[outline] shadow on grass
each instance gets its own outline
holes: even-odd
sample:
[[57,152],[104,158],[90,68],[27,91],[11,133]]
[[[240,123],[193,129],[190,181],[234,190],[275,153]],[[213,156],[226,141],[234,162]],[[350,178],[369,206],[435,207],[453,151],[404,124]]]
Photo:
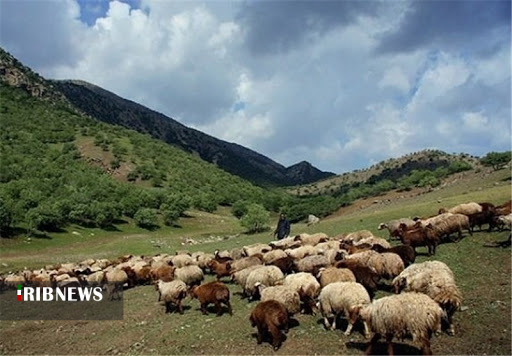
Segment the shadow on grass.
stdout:
[[[336,321],[336,329],[334,330],[339,330],[343,332],[347,329],[348,325],[348,320],[342,316],[339,316]],[[361,321],[357,321],[354,326],[352,330],[351,335],[358,334],[364,337],[364,325]],[[321,326],[327,331],[331,331],[330,328],[326,328],[322,318],[319,318],[316,323]],[[332,324],[333,319],[329,317],[329,322]]]
[[[399,343],[393,343],[393,348],[394,354],[399,355],[421,355],[421,350],[417,348],[407,344]],[[365,352],[370,344],[370,341],[366,342],[348,342],[345,344],[348,349],[356,349]],[[373,350],[373,355],[387,355],[387,344],[384,342],[378,342]]]

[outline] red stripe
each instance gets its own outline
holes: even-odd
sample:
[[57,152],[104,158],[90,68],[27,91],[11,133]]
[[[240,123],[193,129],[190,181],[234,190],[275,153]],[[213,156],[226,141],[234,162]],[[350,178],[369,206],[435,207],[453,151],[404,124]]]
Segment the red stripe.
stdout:
[[18,302],[19,301],[23,300],[21,299],[21,295],[18,295],[17,298]]

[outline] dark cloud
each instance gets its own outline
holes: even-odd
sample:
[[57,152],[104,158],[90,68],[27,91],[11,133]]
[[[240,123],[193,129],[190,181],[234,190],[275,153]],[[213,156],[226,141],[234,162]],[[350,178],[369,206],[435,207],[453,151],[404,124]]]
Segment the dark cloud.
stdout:
[[28,65],[39,69],[61,65],[74,65],[80,56],[80,47],[76,44],[81,42],[80,33],[81,22],[77,19],[79,15],[78,6],[73,4],[55,1],[20,1],[0,1],[0,45]]
[[383,35],[377,51],[386,53],[407,52],[432,45],[452,49],[456,49],[461,52],[478,50],[483,55],[491,53],[505,41],[510,41],[511,1],[413,1],[404,16],[404,20],[396,30]]
[[377,12],[380,2],[364,1],[248,1],[242,6],[238,16],[238,20],[246,30],[246,42],[252,54],[268,54],[284,52],[300,44],[310,36],[326,31],[333,27],[346,25],[355,22],[360,15],[372,15]]

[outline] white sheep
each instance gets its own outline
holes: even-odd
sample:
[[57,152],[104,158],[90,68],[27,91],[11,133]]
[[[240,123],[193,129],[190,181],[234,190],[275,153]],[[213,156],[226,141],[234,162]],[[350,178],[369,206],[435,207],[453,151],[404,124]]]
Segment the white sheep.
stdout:
[[297,314],[300,310],[300,297],[298,293],[292,288],[288,286],[280,285],[268,287],[258,282],[256,285],[259,291],[261,301],[274,300],[282,303],[290,315]]
[[177,268],[179,268],[191,265],[195,265],[196,261],[190,255],[186,254],[180,254],[176,255],[171,258],[172,265],[176,267]]
[[416,222],[413,220],[409,218],[400,218],[402,219],[392,220],[386,223],[382,223],[378,226],[378,230],[386,229],[390,232],[389,233],[390,238],[398,238],[399,236],[399,228],[400,224],[404,223],[407,227],[408,228],[412,227]]
[[292,249],[287,249],[286,248],[285,253],[293,259],[295,260],[299,260],[307,256],[316,255],[317,253],[315,247],[309,245],[305,245],[298,248]]
[[[336,320],[339,315],[344,314],[348,321],[348,325],[344,335],[350,335],[353,326],[359,318],[359,313],[362,308],[370,303],[370,297],[367,291],[361,284],[354,282],[335,282],[327,285],[320,291],[318,306],[324,318],[324,325],[332,330],[336,330]],[[364,322],[365,337],[369,337],[368,325]],[[328,318],[334,316],[332,324],[330,324]]]
[[321,287],[320,284],[312,274],[304,272],[301,272],[288,275],[284,280],[283,285],[293,287],[291,288],[298,292],[302,302],[313,312],[316,306],[314,300],[319,295]]
[[327,257],[322,255],[313,255],[311,256],[307,256],[300,260],[295,263],[297,272],[307,272],[311,273],[316,276],[320,268],[325,267],[331,265]]
[[481,205],[475,202],[468,202],[470,203],[466,203],[460,204],[447,210],[444,208],[439,209],[439,214],[446,213],[446,212],[450,213],[457,214],[469,215],[477,213],[482,212],[483,209]]
[[326,286],[331,283],[340,282],[356,282],[356,279],[352,271],[346,268],[327,267],[329,268],[320,268],[319,273],[318,271],[317,278],[322,288]]
[[245,294],[249,296],[252,300],[256,297],[258,290],[256,286],[258,282],[267,286],[273,286],[282,282],[284,278],[282,271],[276,266],[263,266],[260,268],[258,268],[250,272],[247,278],[244,289]]
[[269,245],[274,249],[278,249],[283,250],[296,248],[301,246],[301,242],[299,241],[295,241],[295,237],[288,237],[283,239],[275,241],[270,242]]
[[283,258],[289,256],[282,250],[278,249],[267,252],[263,256],[263,261],[265,264],[269,264],[274,261],[278,259]]
[[453,316],[455,311],[459,309],[462,303],[462,295],[456,284],[453,273],[446,264],[439,261],[428,261],[426,262],[412,265],[407,268],[393,280],[393,285],[396,293],[402,292],[413,292],[424,293],[438,303],[445,312],[444,316],[448,325],[447,332],[451,335],[455,335],[455,329],[453,323]]
[[328,236],[324,233],[316,233],[312,235],[310,235],[306,233],[302,233],[302,234],[295,236],[295,241],[300,241],[302,245],[309,245],[314,246],[320,243],[325,242],[328,240]]
[[199,285],[204,278],[203,272],[197,265],[193,265],[178,268],[174,271],[174,275],[175,279],[181,280],[188,286]]
[[244,257],[238,260],[233,261],[231,264],[231,270],[235,272],[238,271],[242,270],[253,265],[262,265],[263,263],[261,259],[260,258],[261,255],[253,255],[249,257]]
[[365,238],[374,237],[374,236],[370,231],[366,230],[359,230],[361,231],[352,232],[344,236],[343,236],[341,240],[345,241],[349,241],[356,242]]
[[170,313],[171,309],[171,305],[174,304],[180,314],[183,314],[183,308],[181,302],[186,297],[187,293],[187,285],[183,281],[179,280],[174,280],[170,282],[166,282],[159,280],[157,284],[157,288],[159,293],[159,300],[164,301],[166,309],[166,313]]
[[263,254],[272,250],[272,248],[268,244],[256,243],[256,244],[245,246],[241,249],[244,251],[245,256],[249,257],[256,254]]
[[422,354],[428,355],[432,354],[430,347],[430,338],[432,333],[441,329],[441,319],[443,312],[439,305],[428,296],[420,293],[402,293],[404,294],[394,295],[377,299],[360,310],[360,318],[367,323],[374,336],[372,338],[366,354],[372,354],[374,347],[381,336],[385,336],[388,344],[388,353],[392,354],[393,349],[392,342],[393,336],[402,339],[408,337],[412,337],[413,342],[420,342]]
[[391,246],[388,241],[384,239],[376,237],[368,237],[361,239],[358,241],[354,242],[354,246],[356,246],[366,244],[373,246],[375,245],[379,245],[383,247],[384,248],[391,248]]
[[231,280],[233,281],[244,288],[246,284],[247,278],[251,272],[255,270],[256,269],[263,267],[263,265],[253,265],[255,266],[250,266],[246,268],[239,271],[233,272],[231,275]]
[[380,254],[382,257],[383,264],[382,277],[386,279],[391,279],[399,275],[403,271],[405,267],[404,263],[402,259],[398,254],[389,252],[385,252]]

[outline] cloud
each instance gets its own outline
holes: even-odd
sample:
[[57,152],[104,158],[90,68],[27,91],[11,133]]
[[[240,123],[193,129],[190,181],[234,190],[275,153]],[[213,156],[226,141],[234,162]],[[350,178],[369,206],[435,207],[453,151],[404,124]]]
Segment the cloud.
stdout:
[[475,47],[482,54],[488,53],[489,49],[496,48],[497,43],[508,41],[510,32],[511,12],[510,1],[411,1],[408,9],[403,16],[403,22],[393,30],[388,31],[382,35],[382,40],[378,48],[379,52],[397,52],[412,51],[429,46],[444,50],[451,49],[455,46],[460,50],[467,51],[474,51]]
[[[14,1],[1,2],[1,46],[47,77],[80,79],[89,81],[222,139],[245,145],[287,166],[306,159],[322,169],[337,172],[366,167],[374,162],[426,148],[480,155],[492,150],[509,150],[511,133],[510,20],[510,5],[504,2],[370,2],[366,1],[292,2],[281,1],[231,2],[142,0],[129,3],[112,0],[105,11],[96,13],[88,23],[83,15],[84,2],[46,2]],[[47,25],[52,37],[41,31]]]

